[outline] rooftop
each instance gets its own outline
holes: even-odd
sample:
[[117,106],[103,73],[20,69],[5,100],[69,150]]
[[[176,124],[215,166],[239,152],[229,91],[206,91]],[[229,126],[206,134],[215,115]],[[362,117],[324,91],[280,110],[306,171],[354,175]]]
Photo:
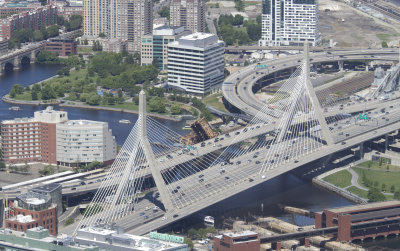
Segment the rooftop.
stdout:
[[400,208],[400,201],[398,200],[391,200],[393,201],[389,201],[370,203],[362,205],[357,205],[342,207],[330,209],[327,209],[327,211],[330,211],[334,213],[345,213],[351,211],[360,211],[365,210],[382,207],[399,206]]
[[223,236],[224,235],[231,237],[231,238],[244,237],[251,235],[257,235],[257,233],[252,231],[246,230],[247,231],[238,232],[222,233],[224,234],[222,235],[214,236],[217,238],[222,239]]
[[74,126],[91,125],[101,125],[105,123],[105,122],[94,121],[86,120],[71,120],[62,124],[65,125],[70,126]]

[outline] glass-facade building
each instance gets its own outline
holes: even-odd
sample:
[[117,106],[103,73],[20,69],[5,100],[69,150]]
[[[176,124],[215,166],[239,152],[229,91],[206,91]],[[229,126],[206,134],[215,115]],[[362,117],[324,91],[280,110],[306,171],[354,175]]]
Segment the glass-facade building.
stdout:
[[189,34],[190,32],[184,30],[184,27],[172,27],[164,25],[153,30],[153,35],[147,35],[142,37],[141,56],[141,65],[147,65],[156,63],[159,70],[164,71],[168,70],[167,56],[168,44],[175,41],[176,39],[185,34]]

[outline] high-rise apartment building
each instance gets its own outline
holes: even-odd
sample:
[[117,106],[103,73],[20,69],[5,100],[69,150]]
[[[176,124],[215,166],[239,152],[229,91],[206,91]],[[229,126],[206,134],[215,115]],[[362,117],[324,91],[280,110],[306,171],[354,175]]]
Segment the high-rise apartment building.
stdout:
[[128,52],[140,52],[141,40],[141,36],[152,33],[153,19],[152,0],[84,0],[84,36],[91,37],[97,37],[102,33],[109,39],[120,39],[128,41]]
[[170,7],[170,26],[181,26],[185,27],[185,30],[189,30],[193,32],[205,32],[205,0],[172,0]]
[[319,44],[321,39],[318,28],[318,5],[317,0],[262,0],[262,31],[261,38],[259,41],[259,46],[269,46],[294,45],[303,44],[306,40],[313,45]]
[[178,38],[184,35],[187,35],[191,33],[190,31],[185,31],[183,27],[171,27],[166,25],[162,25],[162,26],[155,28],[152,35],[146,35],[142,37],[141,48],[141,65],[149,65],[153,63],[153,60],[157,60],[158,64],[159,70],[168,70],[168,65],[167,61],[168,59],[167,55],[168,48],[168,44],[175,41]]
[[120,34],[119,39],[127,40],[128,44],[128,52],[140,52],[141,48],[141,39],[143,35],[147,35],[152,33],[153,25],[153,4],[152,0],[120,0],[120,15],[119,20],[120,30]]
[[168,44],[168,85],[182,90],[186,92],[203,95],[210,92],[214,89],[219,88],[223,81],[224,77],[224,42],[219,40],[216,35],[205,33],[194,33],[180,38],[173,42]]
[[101,32],[108,38],[118,38],[119,30],[119,19],[118,21],[119,1],[117,0],[83,0],[83,14],[84,12],[83,21],[84,36],[95,37],[99,36]]
[[[75,166],[81,163],[89,163],[93,161],[103,162],[107,164],[111,163],[115,159],[116,153],[116,148],[115,137],[112,136],[112,132],[108,128],[108,124],[104,122],[89,121],[85,120],[68,120],[67,112],[63,111],[56,111],[48,106],[46,110],[34,112],[34,118],[17,118],[13,120],[6,120],[1,122],[2,152],[2,160],[9,164],[13,164],[31,162],[39,162],[62,165]],[[69,152],[67,156],[66,151]]]

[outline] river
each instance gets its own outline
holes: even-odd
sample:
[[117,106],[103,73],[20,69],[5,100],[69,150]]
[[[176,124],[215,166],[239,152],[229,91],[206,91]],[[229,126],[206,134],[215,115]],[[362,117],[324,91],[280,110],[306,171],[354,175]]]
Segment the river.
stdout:
[[[303,208],[313,211],[318,211],[327,208],[349,205],[354,204],[335,194],[314,186],[307,180],[302,179],[291,173],[286,173],[267,182],[208,208],[201,213],[214,216],[218,227],[222,227],[223,218],[236,218],[245,220],[253,216],[273,216],[298,225],[303,225],[312,224],[313,220],[307,217],[299,216],[295,216],[283,213],[278,206],[280,204]],[[65,107],[64,110],[68,111],[68,115],[70,119],[87,119],[108,122],[116,138],[118,144],[122,145],[130,131],[134,122],[137,120],[138,115],[118,112],[72,108]],[[0,96],[7,94],[10,90],[13,84],[18,83],[23,87],[53,76],[60,67],[52,65],[37,65],[33,64],[16,71],[4,73],[0,78]],[[0,100],[0,116],[1,120],[12,119],[19,117],[32,117],[34,112],[43,109],[44,107],[21,105],[22,110],[17,112],[8,110],[12,105],[5,103]],[[186,134],[182,129],[184,122],[176,122],[158,119],[160,122],[180,134]],[[379,241],[368,244],[373,246],[377,245],[399,250],[400,244],[399,240],[391,240],[387,241]],[[119,119],[129,119],[133,124],[118,124]],[[201,225],[194,219],[189,227],[197,227]]]

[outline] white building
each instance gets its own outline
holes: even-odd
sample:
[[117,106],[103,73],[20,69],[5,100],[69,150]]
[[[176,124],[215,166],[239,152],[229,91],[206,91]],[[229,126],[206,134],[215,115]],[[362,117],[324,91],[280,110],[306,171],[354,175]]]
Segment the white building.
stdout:
[[89,163],[93,161],[103,162],[106,164],[113,161],[117,153],[117,149],[115,139],[112,135],[112,131],[108,128],[108,123],[95,121],[83,120],[73,120],[57,124],[56,129],[56,134],[57,136],[56,143],[57,163],[61,165],[72,166],[76,163]]
[[196,33],[185,36],[183,36],[176,41],[168,44],[168,85],[187,92],[203,95],[211,91],[211,90],[219,88],[223,82],[224,76],[224,42],[219,40],[216,35],[205,33]]
[[307,39],[313,46],[320,43],[321,39],[318,28],[318,5],[317,0],[262,0],[262,33],[259,42],[260,47],[261,46],[299,45],[304,43]]

